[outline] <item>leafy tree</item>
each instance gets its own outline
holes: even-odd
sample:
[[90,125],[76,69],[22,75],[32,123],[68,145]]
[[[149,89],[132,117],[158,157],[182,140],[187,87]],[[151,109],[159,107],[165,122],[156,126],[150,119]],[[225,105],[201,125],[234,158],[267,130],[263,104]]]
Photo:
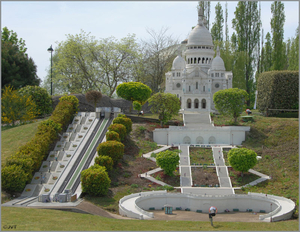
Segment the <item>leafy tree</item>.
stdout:
[[151,105],[151,112],[159,115],[159,119],[161,123],[161,126],[168,121],[172,119],[172,116],[177,115],[180,109],[180,102],[178,98],[177,98],[175,94],[167,93],[156,93],[148,100],[149,104],[150,107]]
[[236,124],[237,120],[237,119],[242,111],[245,103],[245,101],[248,97],[247,91],[235,88],[231,88],[231,89],[220,90],[214,94],[213,99],[215,106],[215,107],[219,112],[220,113],[224,115],[229,115],[233,117]]
[[10,123],[14,126],[16,121],[20,120],[21,123],[25,121],[29,121],[35,118],[35,117],[38,112],[36,108],[36,106],[31,96],[27,95],[20,95],[18,91],[17,90],[13,90],[11,86],[6,86],[3,91],[1,101],[1,112],[2,110],[1,121],[4,123]]
[[2,87],[10,85],[17,89],[18,89],[27,85],[40,85],[40,80],[37,76],[36,72],[37,68],[33,60],[25,54],[19,50],[18,46],[14,45],[11,41],[2,41],[1,48],[1,73]]
[[38,86],[29,86],[29,85],[19,89],[19,91],[20,95],[24,96],[25,94],[26,96],[28,95],[32,97],[32,99],[36,105],[36,107],[39,113],[39,115],[43,115],[48,114],[52,112],[52,101],[51,97],[48,93],[47,90]]
[[228,160],[231,166],[236,170],[242,172],[242,176],[243,176],[243,172],[247,172],[247,171],[255,166],[257,162],[257,155],[255,151],[249,149],[243,148],[233,148],[235,149],[231,149],[228,154]]
[[67,35],[67,40],[59,43],[54,56],[55,60],[53,67],[53,82],[61,85],[63,91],[71,93],[84,93],[91,89],[100,91],[105,94],[111,97],[115,91],[118,83],[132,80],[132,76],[134,75],[134,65],[139,56],[137,43],[134,35],[129,35],[119,41],[113,37],[97,40],[88,33],[81,31],[81,34],[71,35]]
[[219,1],[215,7],[215,22],[211,25],[213,25],[211,29],[211,35],[213,39],[213,41],[217,40],[218,41],[223,41],[223,25],[224,23],[223,12],[221,4],[220,5]]
[[2,37],[1,39],[2,43],[5,42],[10,42],[15,46],[17,47],[19,51],[25,54],[27,50],[25,42],[22,38],[18,39],[17,33],[12,30],[10,30],[6,27],[5,26],[2,30]]
[[163,27],[158,31],[151,29],[147,29],[147,33],[149,34],[149,40],[142,40],[141,45],[142,49],[142,55],[143,63],[141,68],[143,75],[139,80],[148,86],[149,86],[154,93],[162,91],[163,86],[165,78],[165,73],[171,69],[173,60],[176,56],[176,54],[178,47],[178,40],[175,40],[172,35],[167,35],[168,29]]
[[100,143],[97,148],[98,155],[101,156],[108,156],[112,158],[114,164],[117,164],[119,159],[120,159],[123,157],[124,151],[124,146],[121,142],[115,141],[105,141],[107,142]]
[[106,196],[108,192],[108,190],[110,186],[111,181],[109,177],[105,167],[95,164],[89,168],[82,171],[81,174],[81,180],[82,188],[83,192],[87,193],[92,196]]
[[272,66],[273,66],[272,57],[272,50],[273,50],[271,42],[271,34],[268,32],[266,35],[266,42],[263,48],[262,68],[262,72],[270,71]]
[[[237,5],[235,13],[235,17],[232,21],[232,26],[234,30],[235,28],[236,33],[237,43],[237,51],[243,51],[247,54],[246,59],[244,66],[245,72],[245,76],[246,90],[250,97],[254,95],[255,89],[253,89],[253,84],[254,72],[253,67],[256,67],[257,53],[256,51],[258,43],[260,40],[260,34],[261,22],[258,8],[257,6],[258,2],[250,1],[239,1]],[[251,100],[253,98],[247,98],[247,105],[250,106]]]
[[288,55],[288,61],[289,63],[288,70],[299,70],[299,28],[297,28],[296,33],[296,37],[291,40],[291,46],[290,51]]
[[95,159],[95,163],[99,165],[99,166],[103,166],[105,167],[107,171],[111,171],[113,167],[113,161],[111,157],[107,156],[97,156]]
[[271,10],[272,16],[271,21],[272,43],[272,60],[273,64],[272,66],[272,70],[283,70],[285,66],[285,62],[283,62],[285,53],[284,50],[284,46],[283,42],[284,36],[284,25],[285,19],[284,8],[284,4],[279,1],[276,1],[271,4]]
[[165,174],[171,176],[173,176],[173,171],[175,171],[177,166],[178,164],[179,166],[179,160],[180,160],[178,152],[176,152],[167,150],[162,152],[161,152],[156,155],[156,159],[157,165],[163,169]]
[[152,90],[146,85],[142,83],[138,82],[128,82],[120,84],[119,84],[116,89],[117,95],[122,98],[131,102],[136,101],[140,102],[142,104],[147,101],[147,99],[151,96]]
[[87,101],[93,104],[94,104],[95,110],[96,108],[97,103],[101,101],[102,95],[102,93],[98,91],[92,90],[91,90],[87,92],[85,96]]
[[133,109],[138,111],[139,113],[141,111],[142,107],[142,105],[137,101],[133,101]]
[[208,1],[198,1],[197,9],[199,10],[200,6],[203,10],[205,21],[206,26],[209,31],[210,25],[210,3],[212,2]]

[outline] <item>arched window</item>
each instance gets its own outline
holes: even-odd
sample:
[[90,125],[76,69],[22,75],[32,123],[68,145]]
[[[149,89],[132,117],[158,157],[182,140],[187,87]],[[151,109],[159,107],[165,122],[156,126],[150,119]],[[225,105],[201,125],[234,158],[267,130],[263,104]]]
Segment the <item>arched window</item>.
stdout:
[[190,109],[191,107],[191,99],[187,99],[187,108]]
[[200,100],[196,99],[194,101],[194,108],[197,109],[199,108],[199,101]]
[[202,59],[202,64],[204,64],[205,60],[204,56]]
[[196,138],[196,144],[203,144],[204,142],[204,141],[203,137],[200,136]]
[[208,64],[208,58],[206,58],[206,64]]
[[201,63],[201,58],[199,56],[198,60],[198,64]]
[[183,144],[191,144],[191,140],[189,136],[185,136],[183,140]]
[[202,99],[201,103],[202,109],[206,109],[206,100],[204,99]]
[[209,144],[216,144],[216,138],[213,136],[212,135],[209,139]]
[[198,82],[196,82],[196,89],[198,89]]
[[197,58],[194,58],[194,64],[198,63],[197,62]]

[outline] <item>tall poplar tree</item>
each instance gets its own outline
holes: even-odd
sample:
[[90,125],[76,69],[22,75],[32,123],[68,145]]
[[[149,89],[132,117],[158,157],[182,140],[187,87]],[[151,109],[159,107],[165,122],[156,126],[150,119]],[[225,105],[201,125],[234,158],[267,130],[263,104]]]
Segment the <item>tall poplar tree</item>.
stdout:
[[200,6],[203,10],[204,14],[204,20],[206,21],[205,23],[208,30],[209,30],[210,26],[210,1],[199,1],[197,7],[198,10]]
[[285,64],[284,60],[285,52],[283,41],[284,37],[284,24],[285,20],[284,5],[283,3],[276,1],[275,2],[271,4],[271,11],[272,15],[271,22],[272,44],[273,49],[272,52],[272,59],[273,63],[272,70],[282,70],[285,68]]
[[288,55],[288,60],[289,64],[288,66],[288,70],[299,70],[299,28],[297,28],[296,33],[296,37],[291,39],[291,46],[290,51]]
[[211,34],[213,41],[217,40],[218,41],[223,41],[223,29],[224,23],[223,12],[221,4],[220,5],[219,1],[215,7],[215,22],[211,25],[213,25],[211,29]]
[[250,1],[240,1],[237,5],[235,13],[235,17],[232,21],[233,29],[235,29],[237,38],[238,48],[237,50],[240,52],[242,51],[246,53],[245,66],[245,76],[246,90],[250,97],[247,101],[247,105],[250,106],[251,103],[254,103],[255,95],[255,91],[253,83],[254,70],[252,68],[256,66],[257,52],[257,46],[260,36],[261,22],[259,16],[258,3]]
[[271,36],[269,32],[266,35],[266,41],[263,50],[262,68],[262,72],[270,71],[272,66],[272,47]]

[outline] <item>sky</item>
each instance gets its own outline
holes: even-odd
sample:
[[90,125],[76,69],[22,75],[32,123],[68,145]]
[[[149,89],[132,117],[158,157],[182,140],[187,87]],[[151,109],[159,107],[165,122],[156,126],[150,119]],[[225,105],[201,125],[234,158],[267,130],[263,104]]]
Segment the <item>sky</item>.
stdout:
[[[141,39],[147,40],[149,37],[146,30],[148,28],[158,31],[163,27],[169,28],[167,33],[171,34],[180,41],[186,39],[191,31],[191,28],[197,24],[198,18],[197,7],[198,1],[1,1],[1,28],[7,27],[17,33],[18,37],[25,40],[28,55],[32,58],[37,66],[37,74],[40,79],[44,80],[50,67],[50,55],[47,51],[51,44],[54,50],[58,42],[66,41],[66,34],[78,34],[83,30],[98,39],[103,38],[107,38],[112,36],[118,39],[125,37],[129,34],[135,34],[138,41]],[[289,38],[294,37],[296,29],[299,24],[299,1],[283,1],[285,8],[285,20],[284,31],[285,41]],[[271,32],[270,22],[271,18],[271,1],[261,1],[262,28],[264,28],[264,36],[267,32]],[[228,17],[229,37],[232,33],[231,23],[237,3],[238,2],[228,1]],[[211,7],[210,24],[214,21],[216,1],[211,1]],[[225,1],[220,1],[225,15]]]

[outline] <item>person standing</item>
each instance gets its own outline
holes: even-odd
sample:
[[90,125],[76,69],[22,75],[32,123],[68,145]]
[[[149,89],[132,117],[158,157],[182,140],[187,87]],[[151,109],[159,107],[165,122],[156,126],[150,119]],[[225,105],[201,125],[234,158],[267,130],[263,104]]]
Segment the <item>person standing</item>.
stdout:
[[212,227],[213,225],[213,221],[212,217],[216,215],[217,211],[217,208],[215,206],[211,206],[209,209],[209,218],[211,222]]

